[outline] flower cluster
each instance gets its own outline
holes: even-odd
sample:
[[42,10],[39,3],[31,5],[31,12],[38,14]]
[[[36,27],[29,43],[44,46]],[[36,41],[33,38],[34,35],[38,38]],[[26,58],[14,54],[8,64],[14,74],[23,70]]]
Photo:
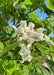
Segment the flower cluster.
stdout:
[[34,29],[34,23],[30,22],[29,21],[29,25],[27,25],[26,21],[21,21],[21,23],[19,27],[18,28],[15,26],[13,26],[13,27],[15,31],[15,32],[12,37],[16,37],[17,35],[17,41],[19,41],[26,40],[27,44],[28,45],[22,44],[20,45],[21,49],[20,49],[19,53],[22,57],[23,60],[20,62],[22,63],[26,60],[30,62],[32,59],[30,47],[31,47],[33,42],[38,41],[36,42],[40,41],[44,41],[49,42],[53,45],[54,45],[53,43],[48,36],[43,33],[43,31],[47,30],[43,28],[40,28]]

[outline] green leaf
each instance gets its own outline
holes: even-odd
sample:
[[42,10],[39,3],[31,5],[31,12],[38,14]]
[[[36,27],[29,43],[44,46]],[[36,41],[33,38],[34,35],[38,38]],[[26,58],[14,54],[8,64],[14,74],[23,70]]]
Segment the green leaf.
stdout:
[[54,20],[51,20],[51,22],[54,26]]
[[32,2],[30,0],[26,0],[23,2],[27,5],[32,5]]
[[50,65],[54,67],[54,62],[51,60],[47,60]]
[[40,73],[41,75],[41,71],[37,66],[36,69],[37,73]]
[[3,49],[4,47],[3,43],[1,41],[0,43],[0,49]]
[[0,57],[11,49],[14,48],[15,48],[20,44],[24,42],[25,41],[22,41],[9,45],[3,49],[0,53]]
[[41,68],[42,74],[43,75],[49,75],[49,74],[48,70],[47,70],[43,68],[42,70]]
[[4,70],[2,66],[4,61],[1,59],[0,60],[0,73],[2,73],[3,75],[4,71]]
[[26,75],[28,75],[29,71],[28,67],[29,66],[25,65],[23,66],[23,70],[24,70]]
[[25,9],[25,5],[22,3],[21,2],[20,8]]
[[20,68],[21,65],[23,68],[22,70],[18,70],[17,72],[17,70],[12,73],[12,75],[29,75],[29,73],[28,66],[23,64],[18,64],[16,65]]
[[16,69],[15,73],[14,71],[12,75],[27,75],[29,74],[25,72],[27,71],[21,70],[17,71]]
[[29,16],[29,18],[35,20],[39,18],[36,14],[35,12],[31,12]]
[[54,3],[53,5],[54,1],[54,0],[47,0],[47,5],[49,8],[50,9],[54,10]]
[[42,44],[36,44],[36,46],[40,51],[44,50],[44,52],[47,51],[45,52],[49,52],[51,49],[47,47]]
[[16,61],[12,60],[8,61],[10,62],[6,61],[4,62],[3,65],[4,70],[8,73],[7,74],[11,75],[16,69],[17,71],[17,65]]
[[34,64],[32,62],[29,64],[29,67],[32,71],[34,68]]

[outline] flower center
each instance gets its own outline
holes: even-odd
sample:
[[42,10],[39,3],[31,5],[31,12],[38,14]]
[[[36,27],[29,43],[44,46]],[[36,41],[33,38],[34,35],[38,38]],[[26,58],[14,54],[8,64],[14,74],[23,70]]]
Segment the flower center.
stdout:
[[31,25],[30,30],[32,30],[32,26]]
[[19,28],[22,29],[22,27]]
[[34,29],[34,31],[37,31],[39,29]]
[[30,32],[27,32],[28,36],[30,36]]
[[23,36],[23,33],[22,33],[18,36],[21,37]]
[[39,37],[41,37],[41,34],[39,34]]
[[31,42],[27,42],[30,44],[31,44]]
[[26,53],[25,58],[28,56],[28,53]]
[[25,29],[25,25],[22,25],[23,29]]

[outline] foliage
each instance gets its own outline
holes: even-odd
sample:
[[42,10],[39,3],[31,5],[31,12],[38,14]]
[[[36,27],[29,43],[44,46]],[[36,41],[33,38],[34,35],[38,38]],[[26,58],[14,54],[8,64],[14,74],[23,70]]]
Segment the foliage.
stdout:
[[50,9],[54,10],[54,0],[47,0],[47,5]]
[[[38,42],[34,42],[32,45],[31,52],[32,57],[33,57],[31,62],[25,61],[23,64],[19,62],[23,59],[22,58],[19,54],[19,50],[22,49],[18,46],[22,43],[26,43],[26,41],[25,40],[17,42],[17,39],[16,38],[18,37],[12,38],[13,33],[15,32],[13,28],[12,29],[12,25],[15,25],[17,28],[19,24],[20,26],[21,20],[25,20],[28,22],[26,23],[33,22],[35,24],[35,28],[34,29],[38,28],[42,28],[41,27],[47,30],[42,33],[46,34],[48,37],[49,35],[52,31],[54,35],[54,10],[53,12],[54,8],[54,0],[47,0],[47,7],[45,4],[45,0],[0,0],[0,74],[3,75],[37,75],[35,74],[40,75],[48,75],[46,74],[51,75],[49,74],[54,75],[53,72],[54,74],[54,46],[53,46],[49,43],[44,41],[40,42],[42,41]],[[46,19],[40,19],[36,13],[34,11],[38,9],[38,8],[42,11],[40,12],[41,14],[43,10],[44,12],[44,13],[48,14],[47,15]],[[54,37],[51,36],[50,38],[54,43]]]

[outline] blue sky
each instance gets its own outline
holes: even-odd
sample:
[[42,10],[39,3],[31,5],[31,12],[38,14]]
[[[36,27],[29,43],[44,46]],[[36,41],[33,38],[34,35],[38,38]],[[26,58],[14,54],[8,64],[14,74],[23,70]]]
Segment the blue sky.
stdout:
[[34,11],[39,17],[40,18],[45,19],[47,15],[48,14],[44,13],[44,9],[42,13],[40,13],[41,11],[39,8],[38,9]]

